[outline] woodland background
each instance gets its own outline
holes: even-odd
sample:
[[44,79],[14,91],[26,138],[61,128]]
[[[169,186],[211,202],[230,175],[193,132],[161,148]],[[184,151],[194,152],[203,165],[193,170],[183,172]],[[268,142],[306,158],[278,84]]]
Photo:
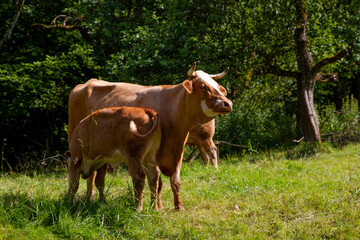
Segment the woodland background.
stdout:
[[[1,170],[21,170],[35,165],[48,157],[63,153],[67,148],[67,102],[69,94],[73,87],[94,77],[110,81],[121,81],[149,85],[180,83],[187,78],[186,72],[196,60],[198,68],[209,73],[218,73],[229,67],[231,72],[219,83],[228,89],[228,96],[234,103],[234,110],[231,114],[217,118],[215,139],[243,146],[242,148],[225,145],[220,146],[220,155],[285,148],[292,148],[304,135],[304,125],[299,118],[304,113],[299,108],[299,89],[306,87],[302,77],[307,65],[302,65],[305,56],[312,56],[309,67],[321,65],[317,75],[313,74],[310,83],[314,88],[314,105],[319,123],[319,138],[306,138],[306,142],[328,141],[337,146],[360,141],[359,111],[360,91],[360,11],[360,2],[352,0],[313,0],[309,1],[259,0],[214,1],[202,0],[149,0],[145,1],[131,0],[107,1],[101,0],[76,1],[72,0],[12,0],[0,2],[0,136]],[[300,29],[305,30],[305,48],[301,49]]]

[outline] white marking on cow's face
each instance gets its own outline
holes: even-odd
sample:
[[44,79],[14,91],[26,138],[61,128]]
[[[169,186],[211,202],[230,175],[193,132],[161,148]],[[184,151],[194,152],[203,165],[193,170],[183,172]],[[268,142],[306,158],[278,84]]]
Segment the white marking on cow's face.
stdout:
[[[202,110],[206,116],[210,117],[214,117],[218,115],[219,114],[215,112],[210,108],[206,105],[206,101],[204,100],[202,101],[201,102],[201,106]],[[221,100],[218,100],[215,102],[219,101]]]
[[218,99],[217,99],[215,103],[215,107],[220,107],[218,106],[222,104],[222,101]]
[[200,70],[198,71],[196,71],[198,79],[199,79],[206,82],[221,95],[225,96],[224,95],[221,91],[220,91],[218,83],[209,76],[210,75]]

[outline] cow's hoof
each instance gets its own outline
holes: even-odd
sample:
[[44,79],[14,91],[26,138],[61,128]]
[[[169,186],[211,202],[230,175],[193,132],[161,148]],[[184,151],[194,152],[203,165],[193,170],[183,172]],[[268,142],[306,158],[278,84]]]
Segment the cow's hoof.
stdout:
[[185,206],[175,206],[175,210],[181,212],[185,212],[186,211],[184,207]]

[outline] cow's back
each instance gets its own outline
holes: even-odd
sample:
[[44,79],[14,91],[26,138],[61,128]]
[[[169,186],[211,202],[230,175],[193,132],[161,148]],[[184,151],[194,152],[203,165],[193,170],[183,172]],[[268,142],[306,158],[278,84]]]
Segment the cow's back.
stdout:
[[96,79],[89,79],[86,83],[77,85],[70,94],[68,106],[69,108],[69,115],[68,138],[70,143],[72,133],[74,129],[81,120],[96,110],[108,107],[130,106],[143,107],[151,107],[158,111],[158,105],[160,101],[158,96],[156,96],[158,87],[149,87],[133,84],[108,82]]

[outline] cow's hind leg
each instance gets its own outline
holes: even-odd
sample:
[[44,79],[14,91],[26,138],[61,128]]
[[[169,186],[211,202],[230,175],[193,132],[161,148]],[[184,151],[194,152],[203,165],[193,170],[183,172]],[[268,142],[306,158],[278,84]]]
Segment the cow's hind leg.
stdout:
[[158,200],[157,198],[158,209],[162,209],[164,208],[162,204],[161,197],[161,192],[163,187],[163,183],[161,178],[161,174],[159,177],[159,179],[157,193]]
[[207,140],[204,145],[204,148],[207,154],[208,158],[210,158],[207,160],[209,163],[209,160],[210,159],[214,167],[217,169],[218,168],[217,157],[217,148],[215,144],[212,139],[208,140]]
[[201,156],[203,160],[203,162],[207,167],[209,164],[210,159],[207,152],[204,147],[205,146],[199,145],[198,144],[198,148],[200,152]]
[[216,169],[218,168],[217,159],[217,150],[216,146],[212,140],[210,139],[211,140],[207,140],[197,146],[201,154],[203,161],[206,166],[208,166],[210,161],[210,159],[213,165]]
[[142,161],[140,160],[139,162],[139,158],[135,159],[136,158],[128,158],[127,163],[129,173],[132,178],[134,190],[135,199],[135,203],[136,207],[139,212],[142,211],[143,205],[143,197],[145,181],[145,172],[142,165]]

